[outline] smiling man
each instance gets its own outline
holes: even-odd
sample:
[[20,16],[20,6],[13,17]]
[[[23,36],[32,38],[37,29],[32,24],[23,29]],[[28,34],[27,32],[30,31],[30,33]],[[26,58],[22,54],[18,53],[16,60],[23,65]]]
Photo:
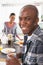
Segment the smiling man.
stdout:
[[19,20],[20,20],[19,23],[22,30],[24,34],[26,34],[31,35],[34,30],[38,27],[38,19],[39,21],[38,16],[38,10],[34,7],[36,6],[33,6],[29,5],[28,7],[28,4],[25,8],[24,6],[22,10],[21,11],[21,15],[20,13]]
[[[26,54],[25,59],[23,61],[22,65],[43,65],[43,33],[42,33],[40,28],[38,24],[39,19],[38,16],[38,12],[37,8],[33,5],[27,5],[25,6],[21,9],[21,10],[19,18],[19,24],[25,36],[25,34],[28,34],[28,37],[31,36],[30,39],[27,39],[27,43],[25,44],[29,45],[29,41],[32,41],[29,47],[28,49],[27,47],[28,51],[26,50],[27,51]],[[17,64],[12,63],[13,65],[18,65],[20,63],[18,61],[18,64],[16,63]],[[13,55],[12,58],[14,58],[15,59]],[[13,61],[15,62],[16,61],[12,60]],[[19,60],[15,60],[17,61]],[[9,56],[10,56],[10,55],[9,54]],[[24,56],[23,57],[24,59]]]

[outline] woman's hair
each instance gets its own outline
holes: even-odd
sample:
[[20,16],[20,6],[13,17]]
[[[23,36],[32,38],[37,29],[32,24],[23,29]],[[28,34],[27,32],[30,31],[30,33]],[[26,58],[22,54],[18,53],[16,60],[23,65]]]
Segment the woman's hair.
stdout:
[[10,16],[14,15],[15,17],[15,13],[11,13]]

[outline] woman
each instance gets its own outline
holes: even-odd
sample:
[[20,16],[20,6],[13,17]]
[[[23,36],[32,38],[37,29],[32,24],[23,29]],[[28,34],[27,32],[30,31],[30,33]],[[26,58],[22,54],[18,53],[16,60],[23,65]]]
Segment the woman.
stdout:
[[18,35],[17,34],[17,24],[14,22],[15,18],[15,13],[11,13],[9,19],[10,17],[10,21],[6,22],[5,21],[4,27],[4,31],[6,35],[10,34],[14,34],[13,35],[15,41],[15,36],[16,36],[20,39]]

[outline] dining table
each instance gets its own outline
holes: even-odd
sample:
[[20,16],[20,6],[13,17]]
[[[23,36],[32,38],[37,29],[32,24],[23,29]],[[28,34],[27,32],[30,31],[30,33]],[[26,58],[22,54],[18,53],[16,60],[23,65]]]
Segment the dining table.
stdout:
[[[14,42],[13,41],[12,46],[8,44],[2,44],[4,50],[4,48],[14,48],[16,51],[13,53],[19,53],[21,50],[21,46],[17,44]],[[7,54],[4,53],[0,51],[0,65],[6,65]]]
[[[3,53],[0,51],[0,65],[6,65],[6,61],[7,55]],[[3,44],[3,49],[7,47],[9,46],[7,44]]]

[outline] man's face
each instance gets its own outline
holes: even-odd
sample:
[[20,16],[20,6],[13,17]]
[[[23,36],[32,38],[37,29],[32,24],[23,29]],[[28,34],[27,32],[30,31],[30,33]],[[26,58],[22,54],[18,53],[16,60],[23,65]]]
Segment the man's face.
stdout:
[[33,11],[30,9],[22,11],[19,17],[19,24],[24,34],[30,34],[33,30],[35,25],[35,21],[36,17],[35,16],[34,11]]
[[12,23],[15,19],[15,16],[13,15],[11,16],[10,17],[10,21],[12,21]]

